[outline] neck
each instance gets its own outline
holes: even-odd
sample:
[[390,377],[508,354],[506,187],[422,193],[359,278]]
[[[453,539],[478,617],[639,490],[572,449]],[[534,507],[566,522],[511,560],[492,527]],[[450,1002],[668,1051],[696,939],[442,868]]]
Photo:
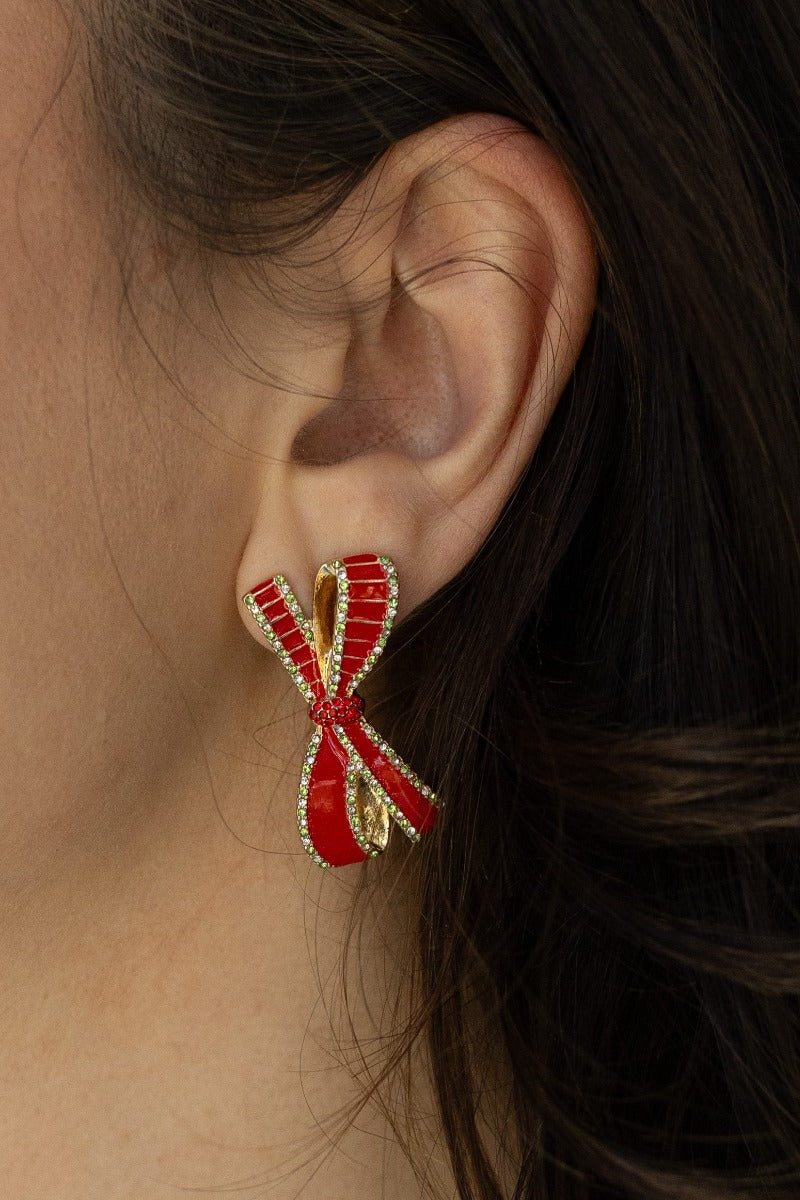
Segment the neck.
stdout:
[[[222,1187],[247,1178],[279,1179],[289,1172],[291,1195],[374,1197],[377,1177],[389,1179],[388,1195],[407,1196],[415,1189],[398,1150],[383,1167],[388,1128],[372,1108],[333,1150],[331,1139],[361,1092],[342,1062],[353,1046],[340,997],[340,956],[360,867],[322,873],[304,855],[294,828],[296,772],[309,726],[304,711],[265,721],[255,700],[251,719],[236,728],[204,728],[205,755],[186,753],[179,766],[144,789],[142,772],[118,772],[79,805],[73,793],[57,821],[39,821],[39,850],[5,887],[0,947],[4,1034],[0,1067],[0,1140],[15,1151],[5,1167],[10,1194],[64,1200],[91,1195],[159,1200],[181,1187]],[[383,991],[397,986],[387,975],[387,944],[395,935],[386,914],[367,925],[349,992],[359,1000],[352,1014],[355,1028],[372,1046],[377,1032],[369,1013],[384,1011]],[[59,1163],[59,1187],[47,1178],[47,1163]],[[251,734],[259,727],[263,762]],[[324,1175],[313,1175],[325,1157]]]

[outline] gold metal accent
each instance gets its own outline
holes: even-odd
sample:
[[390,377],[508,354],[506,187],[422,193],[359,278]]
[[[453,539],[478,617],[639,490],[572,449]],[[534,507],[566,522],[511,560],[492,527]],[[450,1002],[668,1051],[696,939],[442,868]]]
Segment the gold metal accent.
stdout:
[[312,623],[313,639],[322,680],[327,691],[333,664],[333,645],[337,610],[338,582],[336,572],[325,563],[318,571],[314,585]]
[[369,843],[379,851],[384,851],[388,843],[390,831],[390,820],[388,807],[384,801],[375,793],[370,784],[363,776],[359,776],[356,789],[356,802],[361,826]]

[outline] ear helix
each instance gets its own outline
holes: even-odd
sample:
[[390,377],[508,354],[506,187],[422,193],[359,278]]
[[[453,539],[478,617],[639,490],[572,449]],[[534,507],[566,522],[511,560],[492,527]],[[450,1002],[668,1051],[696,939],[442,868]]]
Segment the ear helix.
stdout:
[[437,816],[437,797],[400,758],[363,717],[364,702],[355,690],[383,653],[397,609],[398,583],[396,570],[389,557],[357,553],[321,565],[315,579],[312,619],[306,618],[284,575],[273,576],[248,592],[243,601],[309,706],[309,716],[315,725],[301,771],[297,803],[297,819],[302,844],[314,862],[323,867],[346,865],[379,855],[386,847],[394,823],[414,842],[434,827]]

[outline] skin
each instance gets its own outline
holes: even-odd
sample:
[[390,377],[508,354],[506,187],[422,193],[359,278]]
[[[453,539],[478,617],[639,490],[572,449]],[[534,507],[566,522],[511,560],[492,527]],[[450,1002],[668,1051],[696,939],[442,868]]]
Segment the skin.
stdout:
[[[199,284],[200,259],[187,242],[165,240],[152,221],[132,221],[127,237],[136,320],[121,299],[119,188],[87,118],[85,71],[70,53],[70,13],[44,0],[6,0],[0,13],[0,321],[2,616],[6,637],[0,680],[2,790],[0,852],[0,1140],[6,1193],[36,1200],[155,1200],[264,1179],[266,1196],[345,1200],[422,1194],[380,1111],[371,1104],[337,1141],[331,1136],[359,1092],[342,1060],[353,1059],[352,1036],[342,1019],[338,961],[358,868],[323,875],[299,851],[294,824],[296,782],[311,726],[283,670],[258,639],[236,597],[276,570],[287,570],[306,604],[314,569],[329,553],[371,548],[422,564],[405,593],[405,612],[469,559],[534,447],[550,409],[528,424],[481,492],[457,454],[427,479],[442,499],[439,546],[426,524],[430,498],[415,495],[402,526],[387,523],[385,540],[359,520],[344,528],[293,524],[285,490],[287,446],[325,406],[312,398],[315,370],[335,395],[333,360],[351,336],[344,316],[316,320],[287,310],[228,267],[217,270],[216,304]],[[385,995],[394,994],[405,937],[402,886],[367,888],[360,970],[351,972],[353,1022],[363,1040],[375,1035]],[[595,271],[585,229],[570,208],[579,238],[571,362],[588,325]],[[474,420],[445,406],[441,419],[405,455],[419,476],[419,459]],[[381,478],[402,493],[405,477],[363,462],[365,495],[378,495]],[[458,492],[474,505],[453,532],[441,515],[455,510]],[[268,380],[271,369],[308,387],[294,398]],[[294,264],[296,283],[315,277],[311,256]],[[430,1143],[431,1173],[448,1183],[440,1151]],[[553,404],[571,363],[559,363]],[[316,512],[334,507],[322,492]]]

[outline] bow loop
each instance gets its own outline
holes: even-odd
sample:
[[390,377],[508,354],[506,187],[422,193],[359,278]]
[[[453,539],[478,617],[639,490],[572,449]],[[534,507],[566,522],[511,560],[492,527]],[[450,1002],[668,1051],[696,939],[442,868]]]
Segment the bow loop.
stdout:
[[328,695],[335,696],[351,695],[373,666],[384,649],[396,613],[398,588],[395,567],[388,558],[371,555],[353,555],[322,566],[315,581],[312,625],[320,673]]

